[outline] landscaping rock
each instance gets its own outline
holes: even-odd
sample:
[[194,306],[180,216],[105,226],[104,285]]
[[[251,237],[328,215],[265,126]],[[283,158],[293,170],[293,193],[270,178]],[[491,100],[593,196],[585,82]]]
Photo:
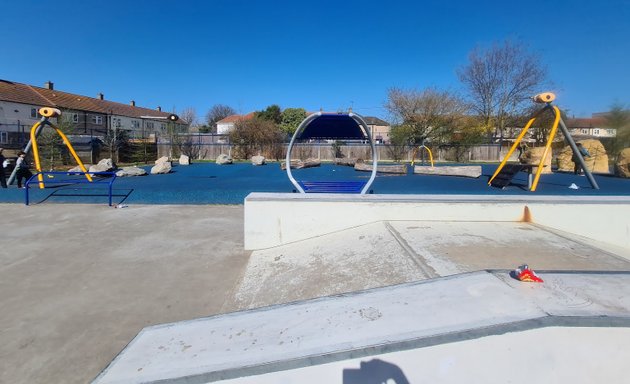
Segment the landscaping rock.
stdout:
[[[610,173],[609,169],[608,158],[606,151],[603,145],[599,140],[591,139],[577,141],[584,146],[591,156],[584,158],[587,168],[594,173],[602,173],[606,174]],[[574,164],[572,160],[572,152],[571,147],[567,145],[559,152],[557,157],[558,167],[558,171],[573,172],[574,168]]]
[[335,158],[333,162],[337,165],[341,165],[350,166],[354,167],[357,161],[357,159],[355,158]]
[[618,156],[618,160],[615,164],[615,174],[620,177],[626,178],[630,178],[630,148],[624,148]]
[[[317,167],[321,165],[321,161],[317,159],[311,158],[304,160],[291,160],[290,165],[292,170],[293,169],[300,169],[304,168]],[[281,162],[281,168],[282,170],[286,170],[286,162]]]
[[104,159],[100,160],[98,164],[90,166],[89,168],[89,172],[110,172],[115,170],[117,166],[113,163],[112,159],[108,158],[109,159]]
[[[407,174],[407,168],[406,164],[400,164],[384,165],[380,164],[382,165],[377,165],[377,172],[381,173],[400,174]],[[369,163],[357,160],[353,168],[357,171],[362,171],[371,172],[373,169],[372,162]]]
[[266,160],[264,156],[257,155],[259,156],[253,156],[251,159],[253,165],[264,165]]
[[124,167],[120,169],[116,172],[116,176],[119,177],[140,176],[148,175],[147,174],[146,170],[143,169],[138,167],[132,166],[128,166],[130,167]]
[[[520,160],[521,163],[531,165],[539,165],[544,152],[545,147],[534,147],[526,150],[521,157]],[[550,150],[543,164],[542,174],[548,174],[552,173],[551,166],[551,150]],[[538,168],[539,167],[532,167],[532,173],[536,173]]]
[[[68,170],[68,173],[77,172],[83,172],[80,166],[78,165]],[[84,166],[88,172],[91,166],[92,168],[92,165],[90,164],[84,164]]]
[[190,165],[190,161],[189,156],[182,154],[179,159],[179,165]]
[[414,174],[434,175],[449,176],[467,177],[474,178],[479,178],[482,174],[482,166],[441,166],[437,167],[427,166],[414,166]]
[[225,154],[221,154],[217,157],[216,162],[216,164],[223,165],[227,164],[231,164],[233,163],[233,159],[229,156]]
[[153,174],[165,174],[170,172],[172,168],[171,163],[167,161],[168,162],[164,162],[158,163],[152,167],[150,173]]
[[164,156],[160,158],[155,161],[155,164],[163,163],[165,162],[169,162],[169,158],[166,156]]

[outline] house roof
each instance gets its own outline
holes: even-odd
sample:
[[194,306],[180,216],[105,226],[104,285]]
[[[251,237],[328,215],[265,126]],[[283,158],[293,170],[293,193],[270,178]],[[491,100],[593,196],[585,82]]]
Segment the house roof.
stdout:
[[607,122],[605,118],[601,117],[594,117],[590,118],[571,118],[567,119],[566,123],[567,127],[572,129],[577,128],[600,128],[605,127]]
[[237,121],[248,120],[252,119],[255,115],[255,112],[251,112],[245,115],[241,115],[235,114],[236,115],[231,115],[223,119],[218,121],[217,124],[225,124],[237,122]]
[[368,125],[385,126],[389,126],[389,123],[379,118],[370,116],[366,116],[362,118],[364,119],[364,120]]
[[92,112],[138,118],[142,116],[163,117],[168,117],[170,113],[142,107],[89,97],[71,93],[2,80],[0,80],[0,101],[6,101],[43,106],[49,106],[59,108]]

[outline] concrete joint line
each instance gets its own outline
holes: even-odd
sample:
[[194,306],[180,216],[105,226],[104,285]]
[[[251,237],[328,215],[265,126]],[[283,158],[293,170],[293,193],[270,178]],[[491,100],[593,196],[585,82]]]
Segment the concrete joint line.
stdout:
[[417,254],[413,249],[400,234],[395,229],[388,221],[385,221],[384,224],[387,229],[403,249],[406,253],[414,262],[425,276],[427,278],[435,278],[439,276],[433,268],[427,264],[425,259],[422,256]]

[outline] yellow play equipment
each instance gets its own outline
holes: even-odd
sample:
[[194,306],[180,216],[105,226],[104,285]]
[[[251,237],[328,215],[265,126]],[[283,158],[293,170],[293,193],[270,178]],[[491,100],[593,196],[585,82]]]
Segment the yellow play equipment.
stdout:
[[431,167],[434,167],[434,163],[432,154],[431,150],[425,145],[423,144],[413,149],[411,165],[413,167],[415,162],[415,158],[418,151],[419,150],[425,149],[428,152],[431,165]]
[[49,118],[53,117],[57,117],[61,115],[61,111],[54,108],[44,107],[39,109],[39,113],[42,115],[42,119],[33,125],[30,132],[30,144],[32,144],[34,160],[40,189],[45,188],[37,142],[37,137],[42,129],[47,125],[53,128],[62,139],[67,148],[74,158],[87,179],[87,180],[91,182],[92,178],[85,167],[81,160],[76,153],[70,142],[64,133],[56,126],[49,121]]
[[586,166],[583,158],[561,117],[561,113],[558,107],[551,105],[551,102],[555,100],[555,94],[550,92],[546,92],[534,96],[532,99],[535,103],[542,103],[546,104],[542,109],[535,113],[525,126],[514,142],[512,146],[487,184],[491,185],[493,180],[498,176],[508,160],[515,150],[519,145],[529,129],[538,117],[544,112],[548,110],[552,111],[555,117],[553,125],[546,143],[545,148],[536,172],[530,191],[534,192],[536,190],[544,164],[544,161],[549,153],[558,128],[559,126],[564,135],[565,139],[569,144],[581,164],[588,179],[594,189],[599,189],[591,173]]

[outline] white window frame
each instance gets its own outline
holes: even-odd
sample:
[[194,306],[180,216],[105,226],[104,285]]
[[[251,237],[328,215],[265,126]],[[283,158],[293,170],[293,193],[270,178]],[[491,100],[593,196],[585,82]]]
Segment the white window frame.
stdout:
[[146,128],[149,129],[154,129],[154,123],[152,122],[147,122],[146,124]]
[[140,124],[139,121],[135,120],[132,120],[131,124],[133,129],[138,129],[140,128]]
[[92,115],[92,123],[98,125],[102,125],[102,116],[98,115]]
[[74,123],[78,123],[79,121],[79,117],[78,113],[73,113],[72,116],[72,122]]
[[600,130],[598,129],[593,129],[593,135],[598,135],[600,134]]
[[8,132],[2,131],[0,131],[0,143],[4,144],[8,144]]

